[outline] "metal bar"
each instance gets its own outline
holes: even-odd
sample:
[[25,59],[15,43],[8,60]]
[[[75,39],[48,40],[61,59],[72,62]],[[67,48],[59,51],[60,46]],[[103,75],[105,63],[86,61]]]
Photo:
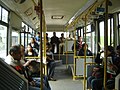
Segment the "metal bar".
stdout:
[[[84,55],[85,53],[84,57],[85,55],[84,64],[84,90],[86,90],[86,46],[85,48]],[[86,42],[86,37],[87,25],[87,15],[85,15],[85,44]]]
[[[74,57],[76,56],[76,40],[75,36],[76,32],[76,28],[74,26]],[[76,75],[76,58],[74,58],[74,74],[74,78]],[[75,78],[72,79],[75,80]]]
[[106,90],[106,85],[107,77],[106,73],[107,69],[107,53],[108,39],[108,4],[109,0],[106,0],[105,3],[105,21],[104,25],[105,23],[104,27],[105,25],[104,30],[104,47],[105,51],[104,49],[105,52],[104,53],[105,57],[104,62],[104,90]]
[[43,60],[42,47],[42,28],[43,28],[42,24],[43,18],[42,20],[43,13],[42,4],[42,0],[38,0],[38,6],[40,10],[40,12],[38,12],[38,15],[40,19],[40,57],[41,57],[40,61],[41,61],[40,65],[40,69],[41,73],[40,71],[41,80],[40,87],[41,85],[41,90],[43,90]]

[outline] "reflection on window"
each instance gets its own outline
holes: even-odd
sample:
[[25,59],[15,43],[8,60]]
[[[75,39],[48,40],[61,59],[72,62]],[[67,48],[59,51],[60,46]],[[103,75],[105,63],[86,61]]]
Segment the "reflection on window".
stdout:
[[16,32],[12,32],[12,46],[15,45],[19,44],[19,41],[18,43],[19,39],[19,34]]
[[5,58],[6,56],[6,52],[7,46],[6,46],[7,44],[6,39],[7,41],[7,36],[6,38],[7,34],[6,36],[7,32],[7,27],[2,25],[0,25],[0,57]]
[[3,8],[2,9],[2,21],[8,23],[8,11]]

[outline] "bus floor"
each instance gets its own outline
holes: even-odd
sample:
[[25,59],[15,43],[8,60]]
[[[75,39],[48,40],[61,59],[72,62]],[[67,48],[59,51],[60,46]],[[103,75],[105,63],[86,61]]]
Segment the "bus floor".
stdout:
[[83,79],[79,79],[75,80],[72,79],[72,75],[68,72],[65,65],[59,65],[61,66],[57,66],[55,70],[55,79],[56,77],[57,81],[49,81],[51,88],[51,90],[83,90]]

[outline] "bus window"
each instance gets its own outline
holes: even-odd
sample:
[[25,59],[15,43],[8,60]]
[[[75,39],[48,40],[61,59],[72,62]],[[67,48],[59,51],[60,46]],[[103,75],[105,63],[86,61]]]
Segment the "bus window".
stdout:
[[19,44],[19,34],[18,33],[13,31],[12,34],[12,46],[15,45]]
[[2,25],[0,25],[0,57],[5,58],[6,56],[7,43],[6,39],[7,41],[7,27]]
[[2,9],[2,21],[8,23],[8,11],[3,8]]

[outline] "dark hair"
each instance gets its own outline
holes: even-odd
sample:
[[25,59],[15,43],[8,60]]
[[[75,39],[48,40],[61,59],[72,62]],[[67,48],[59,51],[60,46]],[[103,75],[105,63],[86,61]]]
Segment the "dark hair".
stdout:
[[120,43],[116,48],[116,50],[120,50]]
[[19,52],[21,49],[20,45],[15,45],[11,47],[9,51],[9,54],[14,53],[19,53]]
[[40,32],[36,33],[39,34],[40,34]]
[[114,51],[114,47],[110,46],[108,46],[107,48],[112,54]]
[[39,69],[40,67],[40,63],[36,61],[32,61],[28,64],[31,66],[35,69]]

